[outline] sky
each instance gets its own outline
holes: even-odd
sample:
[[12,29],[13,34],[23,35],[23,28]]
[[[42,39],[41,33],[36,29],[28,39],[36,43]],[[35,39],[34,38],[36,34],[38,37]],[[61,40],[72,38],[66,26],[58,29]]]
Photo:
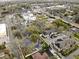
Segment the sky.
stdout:
[[[20,0],[0,0],[1,1],[22,1]],[[61,0],[59,1],[79,1],[79,0]],[[45,1],[49,1],[51,0],[47,0]],[[58,2],[59,0],[57,0]],[[28,0],[28,1],[29,1],[30,0]],[[33,1],[34,0],[32,0],[32,1]],[[40,0],[40,1],[41,1],[42,0]],[[54,1],[55,1],[55,0],[54,0]]]
[[[0,2],[3,2],[6,1],[4,2],[9,1],[46,1],[44,0],[0,0]],[[79,2],[79,0],[55,0],[58,1],[70,1],[75,2]],[[45,0],[48,1],[56,1],[54,0]]]

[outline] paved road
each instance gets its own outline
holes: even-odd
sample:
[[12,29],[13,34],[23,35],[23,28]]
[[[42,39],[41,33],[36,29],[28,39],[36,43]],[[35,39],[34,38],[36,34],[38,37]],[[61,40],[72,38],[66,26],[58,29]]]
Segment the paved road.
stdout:
[[79,28],[79,24],[78,24],[66,19],[67,18],[62,18],[65,19],[61,21],[63,21],[70,24],[71,25],[76,27]]
[[[62,56],[61,54],[57,52],[53,47],[53,45],[51,44],[53,40],[54,40],[48,37],[45,39],[41,37],[47,44],[50,45],[50,46],[52,49],[50,49],[51,52],[57,59],[65,59],[64,56]],[[58,55],[56,53],[58,53]],[[61,56],[61,58],[59,56]],[[60,55],[58,56],[58,55]]]
[[16,41],[13,36],[11,30],[10,26],[11,28],[11,23],[10,18],[9,20],[7,16],[6,18],[6,22],[8,30],[7,29],[9,38],[11,44],[9,45],[11,49],[17,58],[18,59],[24,59],[20,50],[17,43],[16,42]]

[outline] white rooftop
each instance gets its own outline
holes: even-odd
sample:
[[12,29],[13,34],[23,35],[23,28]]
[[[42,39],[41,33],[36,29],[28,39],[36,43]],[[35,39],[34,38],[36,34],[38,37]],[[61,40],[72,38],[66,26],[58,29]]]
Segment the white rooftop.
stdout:
[[36,18],[31,11],[26,12],[28,13],[22,13],[23,18],[26,20],[26,23],[29,19],[29,21],[33,21],[37,19]]
[[7,37],[6,30],[6,24],[0,24],[0,44],[2,44],[4,42],[8,43],[9,42],[9,38]]
[[0,24],[0,36],[6,35],[6,25],[4,24]]

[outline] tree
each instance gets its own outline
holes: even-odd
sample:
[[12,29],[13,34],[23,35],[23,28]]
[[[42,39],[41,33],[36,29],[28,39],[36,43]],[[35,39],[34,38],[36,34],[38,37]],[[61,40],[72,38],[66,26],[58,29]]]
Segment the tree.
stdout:
[[37,20],[43,21],[47,21],[48,17],[45,15],[37,15],[36,19],[37,17]]
[[79,33],[75,33],[74,36],[75,37],[79,39]]
[[25,4],[20,4],[19,6],[22,8],[30,9],[31,8],[31,4],[27,4],[29,3]]
[[74,16],[75,23],[78,23],[79,25],[79,14],[78,14]]
[[45,25],[45,29],[50,29],[55,28],[55,25],[51,23],[47,22]]
[[6,48],[5,44],[1,44],[3,45],[0,45],[0,50],[2,50]]
[[33,44],[27,47],[21,47],[24,57],[25,56],[28,54],[32,53],[33,51],[33,46],[34,48]]
[[40,27],[39,29],[36,25],[30,25],[26,30],[26,31],[37,34],[41,33]]
[[22,36],[20,32],[21,31],[15,30],[13,32],[14,37],[16,37],[22,39]]
[[61,20],[59,19],[58,19],[52,23],[55,25],[57,29],[61,26],[62,26],[64,30],[67,30],[70,26],[71,25],[67,24]]
[[44,50],[50,49],[49,48],[49,46],[44,42],[43,41],[42,48]]
[[6,48],[4,51],[5,54],[9,56],[10,59],[14,59],[14,57],[15,57],[13,53],[11,53],[9,49]]
[[37,34],[32,34],[31,33],[30,38],[32,42],[37,42],[38,38],[39,40],[39,35]]
[[16,26],[12,26],[11,29],[12,30],[16,30],[18,28]]

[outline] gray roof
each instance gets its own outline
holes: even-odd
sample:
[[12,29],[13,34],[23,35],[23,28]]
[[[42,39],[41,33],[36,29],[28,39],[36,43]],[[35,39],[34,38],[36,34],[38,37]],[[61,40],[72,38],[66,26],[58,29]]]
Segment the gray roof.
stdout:
[[47,34],[48,34],[48,35],[52,33],[53,32],[57,32],[57,30],[55,29],[50,29],[52,30],[47,30],[43,32]]

